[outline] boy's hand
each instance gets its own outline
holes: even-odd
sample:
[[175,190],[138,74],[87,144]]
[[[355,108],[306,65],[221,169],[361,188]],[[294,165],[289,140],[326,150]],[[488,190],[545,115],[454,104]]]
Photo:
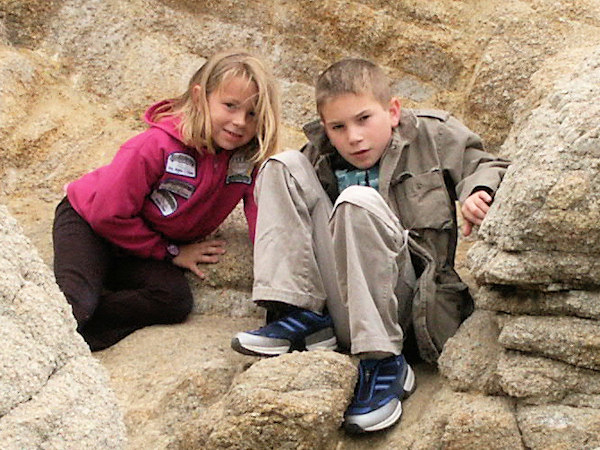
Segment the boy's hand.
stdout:
[[180,252],[172,261],[177,266],[188,269],[202,279],[204,279],[205,275],[197,266],[200,263],[218,263],[221,255],[227,252],[224,247],[227,241],[219,240],[209,240],[180,246],[179,248]]
[[462,205],[461,210],[464,219],[463,230],[463,235],[468,237],[471,233],[473,225],[480,225],[488,212],[493,199],[485,190],[478,190],[469,196]]

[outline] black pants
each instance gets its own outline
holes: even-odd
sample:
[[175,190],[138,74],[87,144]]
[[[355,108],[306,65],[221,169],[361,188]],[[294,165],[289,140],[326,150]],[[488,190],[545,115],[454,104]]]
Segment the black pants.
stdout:
[[169,262],[139,258],[123,254],[107,241],[96,234],[87,223],[76,212],[65,197],[56,209],[53,231],[54,259],[54,270],[57,283],[71,306],[78,325],[77,329],[93,351],[109,347],[139,328],[154,324],[182,323],[192,310],[193,298],[183,270]]

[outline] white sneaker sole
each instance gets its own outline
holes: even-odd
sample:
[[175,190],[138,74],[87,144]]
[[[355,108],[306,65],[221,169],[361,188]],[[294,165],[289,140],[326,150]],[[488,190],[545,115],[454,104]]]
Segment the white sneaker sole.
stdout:
[[[234,339],[237,343],[232,343],[232,347],[238,351],[248,354],[252,354],[260,356],[276,356],[287,353],[290,351],[291,344],[279,346],[269,346],[269,347],[257,345],[249,343],[243,343],[244,338],[243,333],[238,333]],[[328,350],[337,350],[337,338],[334,336],[329,339],[312,344],[307,344],[305,349],[309,351],[321,349]]]

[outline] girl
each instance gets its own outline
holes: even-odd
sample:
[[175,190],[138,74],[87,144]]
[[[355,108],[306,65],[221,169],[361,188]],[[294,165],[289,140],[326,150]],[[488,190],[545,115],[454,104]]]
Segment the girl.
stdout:
[[216,263],[225,250],[223,241],[204,239],[223,222],[242,198],[250,236],[253,241],[256,218],[256,207],[253,197],[255,167],[278,150],[279,104],[274,80],[261,60],[245,52],[226,52],[214,56],[194,74],[185,93],[178,98],[161,102],[149,108],[144,118],[151,128],[125,142],[110,164],[85,175],[67,186],[67,195],[57,207],[53,229],[54,267],[57,282],[72,307],[79,331],[93,351],[109,347],[137,329],[153,324],[176,323],[184,320],[192,309],[193,298],[184,274],[185,268],[204,278],[197,263]]

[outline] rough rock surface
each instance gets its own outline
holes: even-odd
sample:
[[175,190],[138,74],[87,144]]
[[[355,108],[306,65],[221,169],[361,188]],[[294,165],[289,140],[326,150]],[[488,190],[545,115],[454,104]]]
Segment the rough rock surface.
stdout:
[[505,146],[515,162],[507,174],[497,195],[495,204],[480,231],[483,241],[472,249],[473,265],[477,279],[490,284],[515,285],[555,285],[578,288],[600,284],[600,265],[597,256],[600,251],[600,193],[597,188],[600,184],[600,155],[597,150],[600,143],[600,105],[589,101],[600,96],[600,47],[596,47],[569,73],[558,79],[550,93],[530,115],[515,126]]
[[529,316],[511,318],[506,322],[499,337],[499,342],[506,348],[537,354],[567,362],[576,366],[600,370],[600,322],[596,320],[591,320],[567,317],[554,317],[548,318],[540,316],[535,317]]
[[[596,46],[584,52],[563,53],[561,62],[551,59],[535,78],[544,80],[559,67],[568,65],[572,67],[539,89],[546,91],[536,108],[518,117],[501,151],[513,158],[513,163],[480,230],[480,240],[469,251],[469,264],[477,281],[484,285],[476,294],[476,304],[494,316],[500,330],[497,339],[495,374],[502,391],[516,400],[516,414],[524,445],[528,448],[596,448],[600,440],[600,397],[598,393],[600,342],[598,338],[600,327],[597,299],[600,282],[598,235],[600,168],[600,108],[592,100],[600,94],[600,47]],[[464,348],[465,341],[452,343],[454,347]],[[460,365],[451,365],[450,375],[455,373]],[[454,339],[461,340],[462,329]],[[540,92],[531,94],[530,100],[536,97]],[[478,357],[472,350],[469,356]],[[479,376],[480,383],[487,378]]]
[[[328,445],[342,449],[383,448],[593,448],[598,446],[599,372],[584,361],[594,361],[600,269],[598,122],[600,0],[427,1],[339,0],[308,1],[72,0],[8,0],[0,3],[0,203],[5,204],[48,265],[51,261],[50,227],[63,184],[110,160],[120,144],[143,128],[138,116],[150,102],[179,93],[194,70],[214,51],[233,45],[253,48],[268,58],[280,82],[283,102],[285,148],[296,148],[304,142],[299,126],[315,116],[311,85],[316,74],[336,58],[359,55],[369,57],[384,66],[405,106],[448,108],[483,137],[492,151],[499,151],[516,161],[479,235],[485,240],[472,246],[470,268],[482,287],[477,293],[478,311],[449,343],[440,361],[443,380],[434,368],[416,363],[418,390],[404,404],[403,422],[387,432],[353,438],[335,430],[354,374],[345,355],[334,355],[314,361],[310,354],[263,361],[234,354],[228,347],[231,334],[261,324],[260,312],[247,301],[251,284],[251,252],[239,210],[218,232],[228,240],[228,253],[220,265],[204,267],[208,275],[204,283],[192,278],[197,313],[181,325],[141,329],[116,346],[91,358],[76,334],[64,300],[52,282],[34,275],[47,269],[28,246],[17,253],[27,259],[22,279],[16,276],[14,251],[1,263],[0,292],[30,308],[18,316],[5,307],[0,310],[4,347],[0,381],[0,441],[22,446],[75,447],[96,438],[100,448],[123,447],[122,429],[97,427],[95,420],[121,427],[114,404],[121,407],[131,448],[243,447],[237,425],[253,423],[252,440],[264,432],[273,448],[314,444],[312,430],[300,427],[324,420]],[[342,383],[322,397],[338,403],[319,402],[318,411],[287,414],[272,422],[241,412],[238,401],[258,402],[256,412],[281,406],[277,391],[293,397],[303,391],[285,390],[297,377],[300,363],[332,365],[314,370]],[[252,375],[263,370],[286,379],[269,391]],[[528,337],[520,325],[532,323],[550,342]],[[105,388],[105,378],[96,358],[108,369],[117,400]],[[554,338],[551,327],[563,323],[568,337]],[[204,426],[217,416],[236,427]],[[457,264],[467,282],[474,279],[459,257]],[[286,423],[295,433],[277,435],[271,432]],[[104,414],[92,412],[99,405],[107,406]],[[79,408],[82,397],[95,404]],[[73,404],[73,410],[46,405]],[[582,349],[591,342],[589,359]]]
[[438,362],[440,372],[454,389],[458,391],[473,391],[482,392],[490,395],[499,394],[501,390],[498,383],[497,361],[503,347],[498,343],[499,328],[493,313],[479,309],[463,323],[457,333],[446,344]]
[[218,449],[223,448],[255,449],[264,448],[329,449],[337,444],[337,432],[343,421],[343,415],[353,391],[357,372],[356,367],[347,356],[332,351],[315,351],[283,355],[277,359],[264,359],[254,364],[246,371],[239,375],[224,398],[208,411],[198,425],[204,434],[196,445],[200,448]]
[[558,402],[572,406],[579,406],[598,407],[600,396],[600,372],[579,367],[552,359],[538,356],[533,356],[516,351],[508,351],[500,355],[497,365],[497,373],[502,390],[512,397],[523,399],[532,404],[539,403]]
[[0,440],[4,449],[31,448],[119,448],[124,446],[126,437],[121,411],[117,408],[115,395],[109,387],[106,370],[92,356],[85,342],[75,331],[75,321],[47,266],[42,262],[32,244],[22,235],[22,230],[4,207],[0,207],[0,330],[2,345],[0,349]]
[[523,437],[523,441],[527,448],[542,449],[555,448],[562,449],[596,449],[600,444],[600,410],[588,408],[575,408],[567,406],[551,406],[526,406],[518,409],[517,418]]

